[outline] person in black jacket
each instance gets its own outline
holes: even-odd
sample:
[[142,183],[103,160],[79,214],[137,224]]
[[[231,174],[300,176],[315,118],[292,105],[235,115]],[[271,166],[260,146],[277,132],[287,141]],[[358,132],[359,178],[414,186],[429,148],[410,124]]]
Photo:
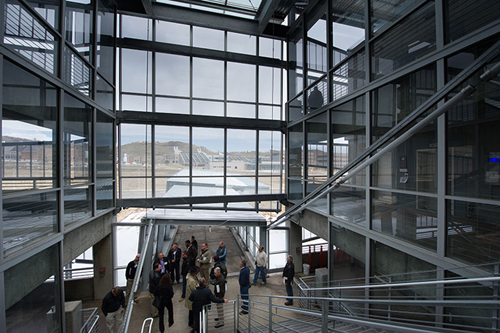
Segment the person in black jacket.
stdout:
[[198,251],[198,245],[197,240],[196,240],[194,235],[192,235],[190,239],[191,245],[196,251],[197,253]]
[[103,313],[105,317],[107,330],[108,333],[115,333],[114,326],[117,333],[120,329],[123,321],[123,313],[126,306],[125,302],[125,298],[123,292],[119,286],[115,287],[109,292],[106,295],[103,299],[101,308]]
[[188,251],[184,251],[182,254],[183,261],[181,270],[181,274],[183,279],[182,293],[181,297],[179,300],[179,302],[185,301],[184,300],[186,296],[186,289],[187,275],[189,272],[190,267],[195,265],[195,262],[193,258],[188,255]]
[[195,324],[193,328],[190,333],[200,332],[200,321],[199,317],[204,305],[208,305],[212,302],[217,303],[228,303],[228,299],[223,299],[217,298],[207,286],[207,281],[203,278],[199,278],[199,286],[193,291],[189,297],[189,300],[193,302],[193,311]]
[[164,308],[167,307],[169,316],[168,314],[169,328],[174,324],[174,320],[172,299],[174,292],[172,286],[172,282],[169,275],[165,273],[162,277],[159,284],[156,288],[154,293],[156,297],[160,297],[160,305],[158,309],[159,313],[159,328],[161,333],[165,332],[164,319]]
[[215,268],[218,267],[219,267],[225,279],[227,278],[227,268],[221,261],[220,259],[217,255],[213,257],[214,265],[210,271],[210,279],[213,280],[211,279],[215,280],[215,277],[213,273]]
[[154,317],[153,318],[158,316],[158,310],[157,308],[153,306],[154,296],[155,291],[157,286],[158,286],[161,276],[161,265],[158,263],[154,263],[153,266],[153,270],[150,272],[149,277],[149,289],[151,301],[151,317]]
[[250,279],[250,271],[248,267],[247,266],[246,260],[242,259],[240,262],[239,284],[240,286],[240,294],[243,301],[242,309],[243,310],[239,313],[243,315],[248,314],[248,303],[249,295],[248,297],[250,286],[251,288]]
[[[290,254],[287,258],[287,263],[284,268],[283,273],[283,277],[288,297],[293,297],[293,288],[292,286],[295,272],[294,271],[294,267],[293,258]],[[284,304],[288,306],[293,304],[293,298],[288,298],[286,303]]]
[[174,243],[167,256],[168,266],[170,273],[172,284],[175,280],[178,284],[180,281],[180,272],[179,270],[182,253],[181,249],[178,248],[178,244]]
[[[126,285],[126,304],[128,304],[129,297],[132,290],[134,280],[140,257],[140,254],[137,254],[134,260],[130,262],[127,266],[125,275],[126,275],[127,284]],[[138,303],[138,299],[137,294],[134,294],[134,302]]]

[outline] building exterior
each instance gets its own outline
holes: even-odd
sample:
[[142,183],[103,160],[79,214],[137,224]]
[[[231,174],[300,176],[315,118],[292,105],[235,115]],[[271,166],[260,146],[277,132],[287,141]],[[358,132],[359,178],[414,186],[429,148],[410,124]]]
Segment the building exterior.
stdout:
[[[0,58],[2,93],[2,213],[0,233],[0,331],[64,331],[64,302],[74,290],[64,280],[64,266],[91,247],[94,257],[93,297],[100,299],[114,286],[115,274],[124,272],[113,251],[117,228],[116,214],[120,207],[155,207],[176,205],[175,197],[165,196],[166,186],[179,187],[187,209],[207,204],[221,210],[247,208],[277,217],[283,208],[315,198],[304,210],[271,229],[241,226],[237,231],[252,242],[250,253],[255,253],[258,242],[287,243],[269,255],[274,268],[301,245],[302,226],[351,256],[368,281],[370,276],[428,271],[428,278],[439,279],[456,275],[459,267],[497,262],[500,257],[498,213],[500,200],[500,141],[495,139],[500,125],[500,80],[498,74],[479,76],[499,63],[500,1],[426,0],[382,1],[376,0],[252,1],[252,6],[208,1],[200,7],[179,0],[184,6],[156,1],[96,0],[7,0],[2,7]],[[313,192],[337,175],[350,175],[348,180],[332,191]],[[430,122],[424,119],[457,95],[458,102]],[[242,170],[245,176],[240,191],[231,186],[234,172]],[[215,184],[217,190],[207,195],[197,191],[198,184]],[[344,168],[359,164],[372,155],[377,159],[355,172]],[[423,125],[408,138],[401,136],[420,121]],[[459,92],[469,83],[475,88],[465,96]],[[16,313],[36,314],[29,323]],[[329,279],[337,278],[330,258]],[[399,144],[391,149],[383,150],[392,140]],[[162,150],[168,143],[175,144],[171,150]],[[218,154],[209,155],[196,146]],[[493,271],[490,265],[479,270]]]

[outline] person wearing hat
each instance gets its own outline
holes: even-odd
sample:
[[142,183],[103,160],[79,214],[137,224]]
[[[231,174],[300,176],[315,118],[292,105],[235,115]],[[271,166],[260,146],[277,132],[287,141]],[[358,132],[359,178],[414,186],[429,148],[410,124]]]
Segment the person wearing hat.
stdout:
[[190,267],[186,282],[186,296],[189,296],[185,300],[185,307],[189,310],[188,321],[188,325],[192,328],[194,328],[195,320],[194,322],[193,306],[192,308],[193,303],[189,298],[192,292],[197,288],[199,284],[197,276],[199,269],[197,266],[194,266]]

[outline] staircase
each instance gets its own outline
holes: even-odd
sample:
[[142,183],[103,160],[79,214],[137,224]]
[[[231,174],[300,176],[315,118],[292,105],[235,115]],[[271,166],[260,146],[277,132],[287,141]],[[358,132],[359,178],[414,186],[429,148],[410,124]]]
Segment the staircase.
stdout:
[[[249,295],[247,315],[239,314],[243,300],[241,298],[224,305],[225,326],[221,328],[214,328],[217,309],[216,305],[207,306],[202,313],[202,332],[242,332],[268,333],[345,332],[359,333],[366,332],[374,333],[405,332],[412,333],[435,332],[447,333],[468,332],[500,332],[500,276],[494,273],[500,271],[500,262],[494,264],[459,267],[460,275],[442,280],[430,279],[431,275],[437,276],[435,271],[416,272],[389,276],[375,276],[369,279],[370,284],[360,284],[364,278],[339,281],[332,281],[327,284],[336,287],[323,287],[306,278],[298,283],[301,296],[293,297],[295,306],[286,306],[282,305],[289,296]],[[474,277],[465,278],[467,272],[474,272]],[[308,295],[322,295],[322,297],[312,297]]]

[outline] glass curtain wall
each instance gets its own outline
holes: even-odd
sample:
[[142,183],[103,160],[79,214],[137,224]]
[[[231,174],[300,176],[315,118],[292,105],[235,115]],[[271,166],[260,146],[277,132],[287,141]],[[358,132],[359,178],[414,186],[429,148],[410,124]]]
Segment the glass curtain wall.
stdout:
[[[163,21],[120,15],[120,36],[177,46],[171,52],[142,50],[140,46],[133,49],[119,47],[119,59],[120,111],[137,111],[172,115],[169,121],[158,121],[152,125],[122,123],[119,129],[119,175],[118,198],[151,198],[189,196],[255,195],[259,194],[282,193],[284,181],[283,136],[279,130],[269,130],[270,126],[261,125],[251,129],[238,128],[237,124],[245,120],[282,121],[282,109],[283,41]],[[234,209],[245,208],[277,209],[275,205],[264,204],[260,206],[253,202],[248,204],[237,203],[226,206]],[[232,60],[223,59],[211,51],[225,51]],[[219,126],[206,126],[214,117],[222,120],[213,121],[227,124]],[[201,57],[194,50],[207,51],[207,57]],[[224,208],[224,204],[211,204],[212,207]],[[130,30],[131,23],[137,24],[138,29]],[[187,45],[189,50],[183,51]]]
[[[65,235],[105,214],[111,214],[114,204],[115,155],[114,150],[114,41],[115,8],[100,0],[84,1],[24,1],[8,0],[3,5],[2,48],[0,52],[1,78],[2,132],[2,215],[0,237],[3,241],[0,264],[0,292],[4,299],[0,331],[15,332],[21,331],[62,332],[62,315],[64,311],[64,295],[60,295],[64,262],[60,254]],[[26,260],[21,258],[27,251],[37,258],[37,274],[26,275]]]
[[[335,175],[345,166],[356,159],[372,144],[383,138],[430,98],[489,48],[497,39],[493,26],[499,23],[500,16],[492,11],[497,4],[480,1],[469,7],[466,1],[407,1],[391,2],[375,0],[343,1],[331,0],[328,12],[319,5],[304,12],[291,26],[288,36],[289,71],[287,112],[288,116],[287,187],[288,201],[297,202],[313,190],[313,185]],[[336,224],[334,230],[346,228],[357,234],[362,227],[363,235],[342,243],[342,249],[355,256],[357,261],[365,263],[366,274],[389,274],[392,268],[382,265],[381,257],[406,247],[412,249],[400,256],[419,256],[419,251],[433,257],[432,262],[474,264],[490,262],[497,258],[500,250],[496,244],[500,232],[490,217],[495,215],[499,203],[498,168],[499,145],[492,131],[497,127],[498,91],[495,79],[478,85],[476,92],[437,120],[431,122],[335,190],[315,202],[312,208]],[[410,272],[433,265],[406,258],[407,267],[398,267],[394,272]],[[325,76],[318,75],[321,62],[317,51],[319,43],[326,48]],[[323,99],[316,109],[313,94],[319,84],[327,86],[321,91]],[[445,100],[432,106],[419,118],[415,118],[406,128],[414,125],[442,104]],[[460,91],[461,86],[445,98],[450,98]],[[481,69],[471,81],[476,80],[485,69]],[[367,248],[367,238],[375,245]],[[330,26],[325,24],[325,17],[329,17]],[[481,31],[482,40],[474,38]],[[499,60],[493,59],[488,68]],[[364,258],[368,252],[373,257]],[[355,248],[365,249],[362,253]]]

